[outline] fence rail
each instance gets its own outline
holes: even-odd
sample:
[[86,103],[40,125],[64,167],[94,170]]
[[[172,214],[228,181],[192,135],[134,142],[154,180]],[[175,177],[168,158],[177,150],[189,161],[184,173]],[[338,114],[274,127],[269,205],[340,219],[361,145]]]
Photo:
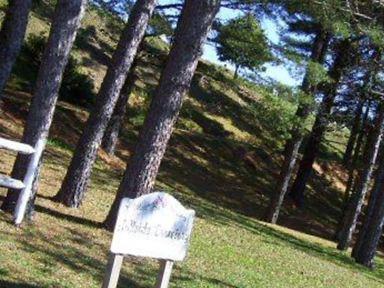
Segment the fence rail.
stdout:
[[23,181],[15,179],[5,175],[0,175],[0,187],[3,187],[20,190],[20,192],[16,206],[14,214],[14,221],[16,225],[20,225],[24,217],[26,211],[27,205],[32,193],[33,182],[36,176],[36,172],[46,143],[45,139],[38,140],[35,147],[22,143],[6,139],[0,137],[0,149],[4,149],[27,155],[31,155],[29,161],[27,170],[25,175]]
[[35,149],[31,146],[27,144],[22,143],[10,140],[0,137],[0,149],[4,149],[9,150],[23,154],[29,155],[35,153]]
[[23,182],[19,180],[3,175],[0,174],[0,187],[2,187],[14,189],[23,189],[25,186]]

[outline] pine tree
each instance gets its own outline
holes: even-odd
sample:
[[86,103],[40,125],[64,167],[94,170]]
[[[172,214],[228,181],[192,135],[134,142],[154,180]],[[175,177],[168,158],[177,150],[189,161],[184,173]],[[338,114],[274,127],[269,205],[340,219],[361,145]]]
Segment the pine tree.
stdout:
[[369,232],[369,227],[373,220],[372,218],[376,210],[378,209],[377,202],[380,198],[382,193],[384,177],[384,164],[382,164],[384,159],[383,149],[384,145],[381,143],[381,152],[380,159],[377,160],[379,164],[375,173],[374,184],[369,196],[368,204],[364,214],[363,224],[358,234],[357,240],[353,247],[352,253],[352,257],[356,258],[365,244],[366,240],[367,232]]
[[[275,0],[267,2],[267,6],[271,8],[266,10],[273,16],[277,15],[285,19],[288,18],[288,23],[294,30],[298,28],[299,33],[306,32],[312,28],[311,22],[316,23],[325,31],[338,36],[334,39],[340,39],[340,36],[352,35],[357,23],[363,26],[369,27],[372,23],[354,10],[351,10],[347,3],[343,1],[318,1]],[[303,124],[293,127],[291,133],[291,137],[286,143],[284,151],[284,161],[281,169],[276,191],[272,196],[270,204],[267,211],[266,220],[270,222],[275,223],[291,179],[300,146],[304,136]],[[316,156],[318,148],[320,144],[323,132],[320,130],[325,130],[324,122],[319,120],[316,127],[316,137],[310,137],[310,144],[300,165],[299,174],[295,181],[291,196],[297,199],[296,204],[300,205],[303,201],[303,196],[306,182],[310,175],[312,167],[311,166]],[[311,107],[300,103],[297,112],[297,122],[304,123],[307,116],[311,113],[311,109],[307,108],[303,109],[300,107]],[[299,47],[305,52],[309,48],[306,42],[302,42],[302,38],[294,38],[293,41],[289,41],[287,45]],[[314,77],[308,77],[311,66],[318,68],[322,66],[313,61],[308,64],[304,83],[308,79],[317,80],[321,80],[322,77],[317,77],[316,72]],[[336,90],[333,97],[323,97],[328,103],[324,103],[322,110],[332,109],[332,103],[336,96]],[[309,93],[303,93],[314,96],[317,92],[309,91]],[[290,24],[291,17],[299,20]],[[314,150],[310,151],[312,147]],[[323,120],[327,121],[324,117]]]
[[362,264],[368,267],[373,267],[373,260],[376,253],[379,241],[382,235],[382,231],[384,222],[384,191],[383,187],[384,175],[384,161],[381,160],[375,180],[375,184],[372,190],[369,201],[368,206],[362,227],[360,230],[357,241],[353,248],[352,255],[358,263]]
[[[43,56],[42,64],[39,69],[36,85],[23,134],[22,142],[35,146],[38,140],[47,138],[52,121],[64,70],[68,60],[69,54],[76,36],[76,33],[80,25],[80,21],[83,16],[87,0],[72,0],[74,1],[59,0],[56,5],[49,37]],[[23,179],[27,169],[29,156],[19,154],[14,165],[12,172],[12,177],[16,179]],[[7,211],[13,211],[20,191],[9,190],[3,203],[1,209]],[[36,192],[39,171],[35,174],[34,196]],[[30,202],[29,215],[31,216],[33,212],[33,198]]]
[[304,200],[304,193],[306,186],[306,184],[312,172],[312,166],[319,151],[321,142],[327,127],[337,92],[337,88],[348,65],[348,55],[347,51],[351,48],[351,43],[349,39],[345,39],[340,42],[337,48],[336,55],[333,65],[329,73],[330,78],[332,79],[332,83],[328,84],[322,101],[314,123],[312,129],[311,133],[304,149],[304,153],[300,163],[298,171],[294,182],[291,188],[289,195],[295,202],[298,207],[302,207]]
[[104,134],[101,146],[109,155],[114,155],[115,153],[118,138],[124,119],[128,105],[128,101],[131,94],[134,88],[136,77],[135,73],[138,65],[138,61],[137,56],[131,67],[121,92],[110,120]]
[[227,61],[235,65],[236,69],[235,70],[234,78],[238,78],[238,72],[239,68],[247,68],[251,70],[258,69],[264,63],[272,60],[272,56],[265,35],[254,15],[248,14],[247,15],[236,18],[229,21],[224,25],[219,28],[218,36],[216,37],[215,41],[217,45],[217,51],[220,60],[225,62]]
[[342,223],[342,227],[339,236],[339,242],[337,247],[339,250],[343,250],[347,249],[351,242],[353,234],[355,230],[358,218],[360,214],[366,194],[368,190],[374,167],[383,136],[384,128],[384,105],[380,103],[376,119],[374,128],[372,131],[372,137],[368,147],[363,168],[360,174],[359,181],[347,207]]
[[352,126],[350,131],[350,135],[348,141],[345,152],[344,151],[343,162],[344,166],[347,167],[350,163],[354,149],[356,144],[356,140],[357,140],[361,122],[363,115],[363,110],[365,102],[365,99],[359,99],[359,101],[356,108],[354,112],[355,116],[353,120]]
[[364,143],[364,139],[367,133],[367,129],[369,121],[369,116],[371,103],[369,100],[368,103],[363,116],[362,115],[362,120],[359,126],[359,133],[356,140],[356,145],[354,148],[353,155],[350,163],[348,167],[349,167],[348,172],[348,178],[344,196],[344,202],[345,206],[346,206],[355,183],[355,170],[357,169],[357,165],[360,159],[362,147]]
[[11,73],[12,68],[20,51],[25,35],[28,21],[28,17],[32,3],[32,0],[13,0],[9,2],[9,6],[7,10],[5,18],[3,21],[0,32],[0,100],[2,95],[5,85]]
[[134,198],[144,194],[150,193],[154,185],[158,170],[180,110],[186,93],[189,87],[198,62],[202,52],[202,46],[220,6],[220,0],[204,0],[198,1],[186,0],[184,5],[175,36],[174,43],[164,70],[150,106],[150,109],[140,132],[139,139],[110,211],[104,223],[108,229],[113,229],[116,219],[119,203],[123,197]]
[[105,131],[101,145],[104,150],[110,155],[114,155],[119,135],[128,106],[128,101],[131,93],[132,93],[136,79],[136,75],[135,75],[137,67],[140,61],[140,54],[146,49],[145,40],[148,36],[155,36],[164,35],[171,36],[173,33],[173,29],[169,22],[160,13],[155,13],[152,18],[150,22],[150,28],[151,32],[145,36],[140,45],[137,54],[128,74],[126,81],[121,92],[110,121]]
[[92,168],[97,156],[97,152],[108,124],[125,81],[129,70],[133,62],[140,44],[143,38],[154,9],[156,0],[144,0],[142,1],[137,1],[132,10],[127,24],[123,32],[113,57],[102,84],[94,107],[88,119],[83,132],[78,142],[75,152],[68,169],[60,190],[55,197],[56,200],[70,207],[79,207],[84,198]]
[[[306,101],[300,103],[296,113],[296,116],[301,119],[300,123],[291,129],[291,138],[286,142],[284,152],[284,161],[281,169],[276,191],[273,195],[267,212],[266,221],[273,223],[277,223],[278,216],[291,179],[298,154],[299,148],[302,142],[304,136],[302,124],[309,115],[311,111],[311,105]],[[330,38],[330,34],[320,27],[317,31],[316,36],[313,42],[310,60],[319,64],[321,64],[324,60]],[[317,86],[310,83],[310,72],[308,66],[301,88],[302,92],[306,94],[313,94]]]

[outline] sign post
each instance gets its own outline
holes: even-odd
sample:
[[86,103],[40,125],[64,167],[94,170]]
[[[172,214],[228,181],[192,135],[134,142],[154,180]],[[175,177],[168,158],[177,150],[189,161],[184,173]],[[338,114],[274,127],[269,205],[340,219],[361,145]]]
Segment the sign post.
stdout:
[[168,194],[161,192],[156,192],[134,199],[124,198],[121,202],[111,246],[111,253],[108,262],[107,270],[104,279],[102,288],[115,288],[117,285],[124,255],[128,255],[140,257],[148,257],[160,260],[160,269],[156,283],[156,288],[164,288],[168,287],[169,282],[174,261],[182,261],[186,256],[195,215],[195,211],[186,209],[173,197]]
[[173,266],[174,262],[173,261],[161,260],[160,263],[160,270],[158,275],[156,284],[155,288],[164,288],[168,287]]
[[119,255],[110,253],[107,266],[107,271],[104,278],[102,288],[113,288],[117,286],[119,276],[121,268],[123,261],[123,255]]

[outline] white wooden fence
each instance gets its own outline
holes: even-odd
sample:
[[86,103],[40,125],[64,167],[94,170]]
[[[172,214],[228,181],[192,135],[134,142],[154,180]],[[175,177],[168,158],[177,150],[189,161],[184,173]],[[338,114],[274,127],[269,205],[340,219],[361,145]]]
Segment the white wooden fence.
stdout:
[[0,149],[4,149],[27,155],[31,155],[28,165],[27,171],[22,181],[18,179],[14,179],[8,176],[2,175],[0,173],[0,187],[10,188],[13,189],[21,190],[18,199],[15,210],[14,217],[14,223],[19,226],[23,220],[26,211],[27,205],[32,193],[32,189],[33,183],[37,168],[45,146],[45,140],[39,140],[35,147],[26,144],[13,141],[5,139],[0,137]]

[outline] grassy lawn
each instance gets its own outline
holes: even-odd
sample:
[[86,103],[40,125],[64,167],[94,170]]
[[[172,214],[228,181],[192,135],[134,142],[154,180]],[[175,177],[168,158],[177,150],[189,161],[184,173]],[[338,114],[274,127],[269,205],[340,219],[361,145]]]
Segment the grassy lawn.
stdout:
[[[185,205],[196,210],[197,216],[188,258],[185,262],[176,264],[171,281],[172,287],[384,287],[384,260],[378,256],[376,270],[367,269],[354,263],[347,252],[339,252],[331,241],[340,213],[345,174],[339,163],[346,136],[344,131],[335,131],[326,136],[320,159],[314,167],[315,172],[309,183],[305,210],[296,210],[287,200],[277,227],[260,222],[277,178],[281,160],[281,151],[285,130],[289,128],[282,116],[292,114],[296,106],[286,100],[274,99],[263,89],[241,81],[234,81],[229,72],[201,61],[160,170],[156,188],[171,193]],[[100,151],[84,205],[79,209],[69,209],[50,200],[59,188],[84,123],[88,115],[86,110],[59,100],[44,160],[34,222],[19,229],[12,226],[10,216],[0,212],[0,287],[18,288],[47,287],[100,287],[105,268],[112,235],[99,227],[106,216],[129,158],[150,101],[150,95],[157,83],[165,57],[163,43],[149,38],[150,48],[140,62],[135,90],[129,101],[128,121],[123,129],[116,156],[111,157]],[[73,54],[80,61],[82,70],[92,79],[95,89],[99,87],[121,26],[117,23],[94,9],[88,9]],[[25,67],[27,59],[20,59],[1,105],[0,122],[0,137],[16,139],[21,137],[31,95],[31,75]],[[126,259],[120,281],[120,287],[153,287],[159,263],[147,259]],[[42,1],[34,9],[28,29],[29,34],[47,33],[49,16],[52,11],[51,1]],[[0,173],[9,174],[16,155],[0,150]],[[0,201],[6,193],[6,189],[0,189]],[[0,0],[0,8],[6,1]]]
[[[324,239],[331,237],[339,212],[341,194],[336,183],[345,181],[336,163],[326,164],[318,163],[308,193],[307,209],[298,212],[287,203],[282,215],[280,224],[293,229],[267,225],[259,221],[265,210],[277,173],[279,159],[273,151],[278,151],[278,142],[272,147],[259,140],[269,138],[263,123],[260,124],[260,139],[249,139],[232,127],[242,127],[242,118],[236,115],[227,114],[224,126],[214,119],[218,119],[217,113],[210,112],[208,104],[189,98],[178,127],[173,136],[157,182],[157,188],[170,192],[185,205],[196,209],[198,218],[193,234],[189,256],[185,262],[177,264],[172,277],[171,287],[381,287],[384,283],[384,261],[378,257],[376,270],[370,270],[355,264],[348,254],[337,251],[334,243]],[[17,229],[11,225],[9,216],[0,212],[0,287],[100,287],[106,263],[108,251],[112,235],[99,227],[109,208],[140,126],[140,113],[134,115],[125,127],[116,157],[110,157],[100,152],[86,200],[82,209],[70,209],[51,201],[50,197],[58,191],[83,123],[87,116],[87,112],[64,102],[59,102],[50,140],[45,156],[34,224]],[[30,95],[22,92],[8,91],[3,107],[4,111],[0,118],[0,135],[10,138],[20,138]],[[158,267],[156,262],[143,259],[126,259],[119,287],[153,287]],[[9,173],[15,156],[1,150],[0,172]],[[205,122],[191,116],[189,104],[212,120]],[[239,105],[230,94],[221,94],[226,105]],[[247,118],[247,104],[238,108]],[[239,149],[247,151],[245,157],[238,157]],[[223,130],[233,134],[224,136],[216,135]],[[248,133],[246,128],[240,128],[243,133]],[[333,137],[329,137],[330,144],[334,142]],[[3,188],[0,195],[6,195]]]
[[[338,252],[332,242],[282,227],[269,225],[222,207],[184,190],[180,193],[173,191],[174,195],[188,205],[196,208],[198,217],[193,234],[189,256],[185,262],[177,264],[172,277],[171,287],[381,287],[384,283],[384,262],[380,258],[374,271],[362,267],[353,263],[347,253]],[[34,225],[27,225],[21,229],[17,229],[10,224],[8,215],[0,214],[0,287],[100,287],[106,263],[107,255],[111,239],[111,234],[99,228],[99,223],[106,214],[118,182],[118,174],[99,163],[86,203],[80,210],[69,209],[52,202],[49,198],[57,190],[70,154],[62,148],[50,146],[48,150],[42,180],[41,192],[37,202],[37,213]],[[142,259],[126,259],[121,277],[120,287],[153,287],[157,270],[157,262]],[[10,159],[8,155],[2,154],[2,159]],[[160,187],[166,188],[164,183],[159,183]]]

